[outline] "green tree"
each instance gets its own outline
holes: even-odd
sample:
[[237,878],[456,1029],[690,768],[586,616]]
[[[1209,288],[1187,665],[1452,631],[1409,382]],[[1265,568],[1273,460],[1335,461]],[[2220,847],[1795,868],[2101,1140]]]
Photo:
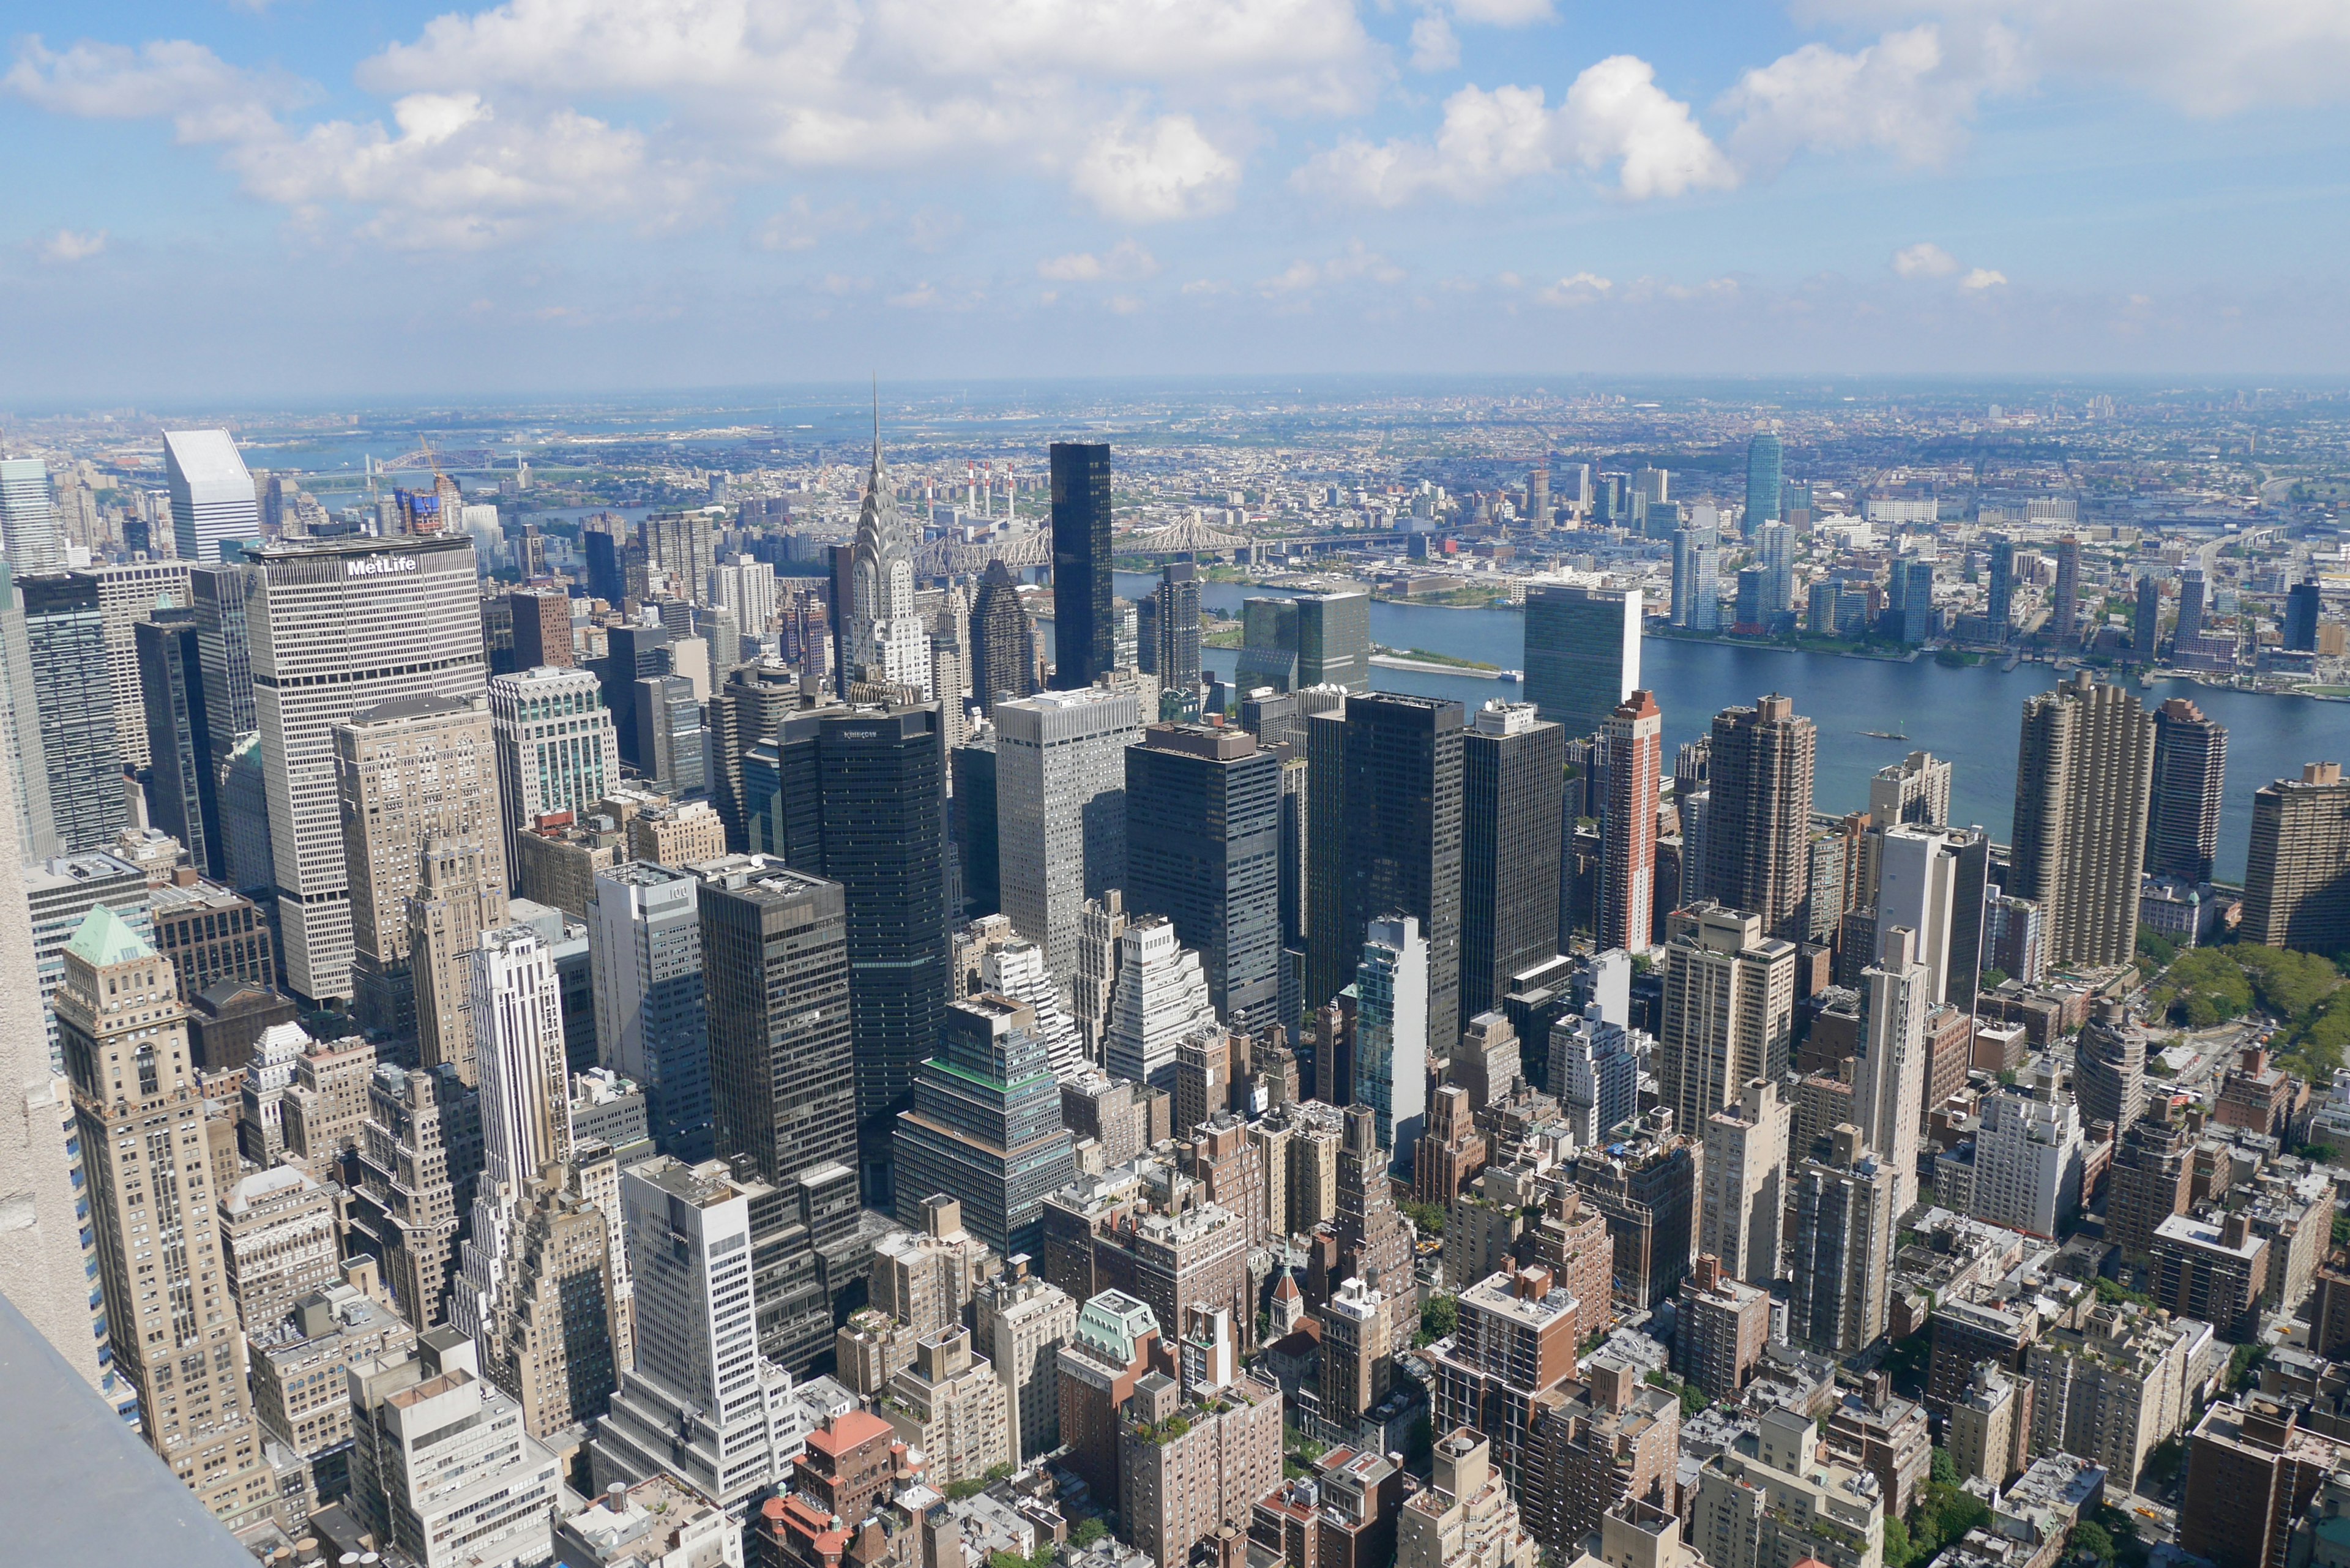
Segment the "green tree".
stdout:
[[1444,1233],[1446,1220],[1445,1210],[1438,1205],[1406,1199],[1399,1205],[1423,1237],[1440,1237]]
[[1953,1459],[1946,1448],[1937,1447],[1931,1452],[1929,1480],[1955,1488],[1962,1479]]
[[1905,1522],[1898,1516],[1889,1516],[1884,1521],[1883,1560],[1886,1568],[1907,1568],[1913,1557],[1910,1537]]
[[2092,1521],[2085,1521],[2074,1526],[2068,1539],[2069,1545],[2074,1550],[2087,1552],[2100,1562],[2113,1562],[2116,1554],[2113,1538],[2104,1527]]
[[1422,1307],[1419,1342],[1423,1345],[1431,1344],[1454,1333],[1457,1326],[1457,1298],[1449,1294],[1432,1293]]

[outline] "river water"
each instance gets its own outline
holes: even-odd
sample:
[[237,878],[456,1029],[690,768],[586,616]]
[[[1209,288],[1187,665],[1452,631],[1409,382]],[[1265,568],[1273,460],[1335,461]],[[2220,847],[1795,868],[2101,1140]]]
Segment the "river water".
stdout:
[[[1655,692],[1665,720],[1666,766],[1678,745],[1705,733],[1717,711],[1777,691],[1820,728],[1814,805],[1827,812],[1866,809],[1870,774],[1917,749],[1953,761],[1952,821],[1981,826],[2001,842],[2010,836],[2022,703],[2058,681],[2047,665],[1943,667],[1926,658],[1909,664],[1661,638],[1642,644],[1642,683]],[[2350,761],[2350,704],[2230,691],[2177,680],[2137,690],[2149,708],[2172,696],[2187,696],[2229,732],[2230,751],[2216,868],[2221,880],[2241,880],[2246,859],[2253,792],[2274,778],[2298,775],[2304,761]],[[1513,608],[1465,609],[1374,601],[1369,618],[1372,639],[1397,649],[1418,648],[1513,669],[1524,668],[1523,613]],[[1471,709],[1497,697],[1522,701],[1523,686],[1493,680],[1372,667],[1376,689],[1457,699]],[[1272,591],[1238,584],[1202,584],[1204,606],[1237,615],[1242,598]],[[1115,588],[1122,597],[1146,595],[1156,579],[1149,575],[1118,573]],[[1203,654],[1209,669],[1230,678],[1237,650],[1210,648]],[[1871,738],[1869,731],[1907,732],[1908,742]]]

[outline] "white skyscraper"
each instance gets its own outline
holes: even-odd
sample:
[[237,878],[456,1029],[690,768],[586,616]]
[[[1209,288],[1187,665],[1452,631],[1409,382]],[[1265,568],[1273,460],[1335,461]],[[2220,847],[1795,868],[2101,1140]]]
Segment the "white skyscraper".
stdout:
[[1068,983],[1075,976],[1079,918],[1086,901],[1125,881],[1125,749],[1140,739],[1141,708],[1134,692],[1090,688],[1053,691],[996,704],[999,882],[1003,910],[1020,934],[1040,944],[1056,979]]
[[850,680],[918,689],[925,701],[933,695],[929,627],[916,608],[913,565],[893,488],[882,462],[877,420],[872,462],[852,552],[847,647]]
[[0,545],[9,565],[20,573],[45,573],[64,570],[66,564],[64,545],[56,522],[51,488],[45,463],[36,458],[0,459]]
[[990,950],[982,960],[982,982],[986,991],[1010,996],[1030,1006],[1036,1015],[1032,1033],[1045,1042],[1047,1058],[1057,1079],[1068,1079],[1087,1065],[1084,1044],[1076,1022],[1061,1002],[1062,991],[1045,963],[1042,950],[1033,943],[1019,940]]
[[260,510],[253,478],[227,431],[166,431],[163,436],[176,556],[183,562],[212,564],[220,562],[224,540],[257,541],[262,537]]
[[1931,1008],[1931,971],[1916,959],[1916,932],[1896,925],[1879,931],[1881,961],[1864,971],[1865,1028],[1853,1086],[1853,1117],[1868,1147],[1894,1173],[1896,1216],[1906,1213],[1918,1194],[1917,1161],[1924,1095],[1927,1014]]
[[621,783],[614,717],[603,705],[600,681],[587,670],[544,667],[490,680],[488,688],[504,809],[506,862],[511,875],[518,867],[517,835],[542,815],[560,812],[581,813]]
[[1163,917],[1145,917],[1129,923],[1118,944],[1118,965],[1105,1045],[1106,1066],[1112,1075],[1173,1091],[1178,1044],[1193,1034],[1218,1027],[1198,953],[1179,944],[1172,924]]
[[2079,1205],[2084,1172],[2084,1136],[2073,1095],[2061,1085],[2061,1069],[2044,1058],[2026,1069],[2023,1080],[1983,1098],[1976,1142],[1969,1210],[1974,1216],[2052,1239]]
[[144,697],[134,628],[140,622],[151,621],[158,607],[186,607],[192,602],[189,566],[182,561],[107,565],[95,569],[102,628],[116,712],[116,735],[125,764],[145,770],[152,762],[145,723]]
[[1357,978],[1357,1000],[1354,1099],[1377,1112],[1379,1143],[1405,1160],[1419,1140],[1425,1116],[1429,1050],[1429,950],[1416,917],[1403,916],[1369,920]]
[[617,1481],[634,1483],[665,1472],[678,1476],[703,1495],[731,1509],[779,1479],[805,1438],[787,1373],[757,1353],[756,1312],[752,1285],[751,1204],[770,1193],[756,1182],[736,1182],[719,1161],[691,1166],[661,1155],[624,1170],[620,1184],[636,1299],[637,1355],[589,1438],[594,1481],[599,1489]]
[[291,542],[265,547],[258,556],[264,583],[252,602],[252,664],[286,978],[292,991],[313,1002],[351,995],[352,924],[337,781],[334,727],[390,698],[424,696],[478,698],[485,691],[485,662],[473,550],[463,537],[416,537]]
[[1899,928],[1909,932],[1916,958],[1929,972],[1926,1006],[1938,1006],[1948,998],[1955,896],[1964,836],[1946,829],[1902,824],[1882,833],[1877,845],[1877,956],[1882,963],[1890,952],[1891,932]]
[[707,592],[709,602],[733,613],[738,634],[766,639],[771,636],[778,601],[774,566],[748,555],[735,555],[723,559],[710,571]]

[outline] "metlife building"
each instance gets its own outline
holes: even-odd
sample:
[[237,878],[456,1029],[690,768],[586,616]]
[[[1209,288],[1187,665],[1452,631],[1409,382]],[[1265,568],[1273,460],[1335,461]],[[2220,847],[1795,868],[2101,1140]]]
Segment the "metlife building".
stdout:
[[252,554],[265,577],[251,624],[253,673],[286,971],[290,990],[317,1005],[348,999],[354,946],[339,812],[333,730],[360,711],[392,697],[482,697],[486,690],[486,668],[473,542],[463,535],[283,542]]

